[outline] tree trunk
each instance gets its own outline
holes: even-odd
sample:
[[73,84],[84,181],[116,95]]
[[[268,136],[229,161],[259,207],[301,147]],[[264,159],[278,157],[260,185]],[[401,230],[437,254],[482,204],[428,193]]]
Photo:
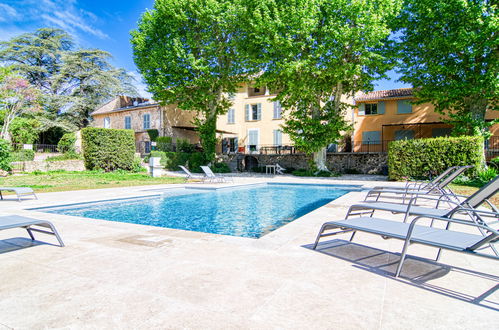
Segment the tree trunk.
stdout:
[[324,147],[322,149],[317,152],[314,153],[313,156],[314,161],[318,171],[329,171],[326,165],[326,155],[327,149],[328,148]]

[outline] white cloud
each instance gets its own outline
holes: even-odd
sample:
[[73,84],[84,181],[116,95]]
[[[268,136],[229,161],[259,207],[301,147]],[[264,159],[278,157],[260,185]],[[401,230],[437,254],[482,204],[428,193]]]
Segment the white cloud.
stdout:
[[[22,22],[26,24],[31,23],[37,24],[42,23],[45,25],[63,29],[78,38],[80,34],[89,34],[105,40],[110,37],[95,26],[98,22],[99,18],[91,12],[79,8],[77,0],[17,0],[7,4],[0,3],[0,23],[12,25],[17,22]],[[7,15],[2,15],[3,11]],[[9,28],[4,26],[2,29]]]
[[19,15],[15,8],[12,7],[6,4],[4,4],[0,3],[0,22],[6,22],[13,19],[16,19]]
[[147,84],[144,82],[142,77],[138,72],[128,71],[128,74],[134,78],[134,83],[133,83],[137,90],[139,95],[142,97],[148,98],[152,98],[152,94],[151,93],[147,91]]

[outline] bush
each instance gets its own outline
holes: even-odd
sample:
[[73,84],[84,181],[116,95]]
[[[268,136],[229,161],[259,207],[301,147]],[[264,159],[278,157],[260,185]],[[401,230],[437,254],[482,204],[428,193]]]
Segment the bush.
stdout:
[[73,160],[82,159],[82,156],[74,151],[70,151],[61,155],[48,157],[47,156],[46,161],[56,161]]
[[151,157],[156,157],[161,158],[160,164],[164,167],[166,167],[168,158],[166,152],[159,151],[153,150],[155,151],[151,151],[151,153],[144,158],[144,162],[148,163]]
[[159,131],[156,129],[148,129],[147,132],[151,141],[156,141],[156,139],[157,139],[159,135]]
[[426,178],[430,175],[440,173],[449,167],[461,165],[472,165],[476,166],[471,170],[471,175],[476,174],[482,167],[484,163],[484,145],[483,138],[479,137],[439,137],[441,138],[419,139],[394,141],[389,143],[388,160],[389,178],[395,180],[408,179],[417,179]]
[[200,152],[196,152],[191,154],[189,158],[188,163],[189,170],[195,173],[201,173],[203,172],[200,166],[205,166],[208,162],[205,154]]
[[21,150],[13,152],[12,151],[11,161],[33,161],[35,156],[35,154],[34,150],[28,149],[21,149]]
[[186,139],[177,139],[177,152],[192,153],[196,150],[195,149],[193,145]]
[[32,118],[16,117],[12,122],[9,127],[9,132],[11,136],[12,143],[19,144],[32,144],[38,139],[39,133],[39,129],[41,125],[40,121],[36,119]]
[[229,173],[231,172],[229,167],[226,163],[222,162],[217,162],[219,163],[214,163],[211,167],[212,171],[215,173]]
[[11,159],[11,155],[10,151],[11,151],[10,143],[6,140],[0,139],[0,169],[5,171],[9,171],[11,170],[11,166],[10,164],[12,160]]
[[327,171],[321,170],[323,171],[316,171],[309,169],[299,169],[294,171],[290,173],[295,176],[306,177],[336,177],[341,175],[338,173]]
[[74,154],[76,150],[75,148],[75,144],[77,139],[76,135],[73,131],[69,133],[65,133],[61,138],[58,143],[58,147],[57,148],[60,153],[67,153]]
[[139,157],[134,157],[133,163],[132,165],[132,169],[131,171],[135,173],[146,172],[147,172],[147,169],[142,166],[142,159]]
[[82,134],[83,154],[85,163],[85,167],[89,170],[96,170],[101,169],[107,172],[120,169],[125,170],[133,170],[134,166],[135,150],[135,138],[133,130],[112,129],[88,127],[82,130]]
[[170,152],[174,151],[172,139],[171,137],[158,137],[156,140],[156,147],[158,151],[166,152]]
[[166,152],[165,154],[167,159],[166,164],[166,168],[170,170],[176,171],[180,170],[179,165],[187,166],[187,164],[191,155],[190,153],[174,152]]

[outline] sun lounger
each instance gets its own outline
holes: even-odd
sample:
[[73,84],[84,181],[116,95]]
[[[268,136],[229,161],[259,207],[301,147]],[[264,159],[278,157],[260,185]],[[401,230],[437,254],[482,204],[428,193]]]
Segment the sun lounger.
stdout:
[[286,169],[278,164],[277,162],[275,165],[275,169],[276,173],[281,174],[281,175],[285,173],[283,172],[287,170]]
[[16,193],[18,201],[20,202],[22,196],[34,196],[36,200],[38,198],[32,188],[26,187],[0,187],[0,199],[4,200],[3,199],[3,196],[1,192],[2,191],[12,191]]
[[203,181],[204,183],[207,179],[207,177],[199,174],[194,174],[190,172],[187,168],[181,165],[178,166],[185,172],[187,176],[186,175],[186,180],[192,179],[199,180]]
[[27,217],[15,215],[9,215],[7,216],[0,216],[0,230],[10,229],[17,228],[22,228],[26,229],[32,240],[35,240],[33,232],[38,232],[53,235],[56,237],[61,247],[65,246],[62,240],[54,226],[51,222],[44,220],[39,220]]
[[201,168],[206,175],[207,179],[213,182],[226,182],[230,181],[233,182],[233,178],[231,177],[226,177],[221,175],[217,175],[207,166],[201,166]]
[[[366,217],[352,218],[341,220],[327,222],[323,224],[316,239],[313,249],[315,250],[321,238],[348,232],[353,233],[350,240],[352,240],[356,231],[361,231],[382,236],[384,238],[393,238],[406,241],[405,242],[395,275],[395,277],[399,277],[409,244],[416,243],[431,246],[441,249],[446,249],[455,251],[489,258],[499,260],[497,255],[486,254],[481,252],[481,249],[487,245],[491,245],[499,240],[499,231],[490,227],[472,222],[440,217],[429,217],[435,220],[440,220],[446,222],[447,224],[445,229],[431,227],[417,224],[421,220],[428,217],[422,216],[416,218],[409,223],[405,223],[378,218]],[[448,226],[452,223],[457,223],[462,225],[476,227],[487,234],[485,236],[450,230]],[[337,230],[333,232],[323,233],[327,230]],[[437,261],[440,254],[437,255]]]
[[378,201],[381,197],[394,199],[400,199],[404,202],[409,198],[428,194],[444,196],[446,199],[453,200],[457,200],[457,197],[447,186],[460,175],[473,166],[459,166],[461,167],[456,167],[447,175],[437,180],[436,179],[430,184],[423,186],[419,186],[416,188],[412,188],[409,186],[405,188],[375,187],[368,192],[366,196],[365,201],[372,199]]

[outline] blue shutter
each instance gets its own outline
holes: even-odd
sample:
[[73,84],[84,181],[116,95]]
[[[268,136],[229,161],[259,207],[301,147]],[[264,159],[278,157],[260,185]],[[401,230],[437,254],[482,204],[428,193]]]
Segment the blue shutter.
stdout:
[[257,119],[255,120],[261,120],[261,113],[262,107],[261,103],[258,103],[257,106]]
[[238,137],[234,138],[234,144],[235,152],[238,152],[238,138],[236,138]]
[[401,140],[410,139],[414,139],[414,131],[412,130],[399,130],[395,131],[395,140]]
[[412,113],[412,104],[407,100],[401,100],[397,101],[397,113],[400,114],[405,114]]
[[245,121],[249,121],[250,119],[250,106],[251,105],[247,104],[245,106]]
[[361,116],[365,115],[365,105],[366,104],[362,103],[358,105],[358,115]]
[[362,133],[362,143],[367,143],[369,142],[371,144],[380,144],[381,142],[381,131],[365,131],[363,132]]
[[380,114],[384,114],[385,112],[385,102],[383,101],[379,102],[378,101],[377,109],[377,113]]

